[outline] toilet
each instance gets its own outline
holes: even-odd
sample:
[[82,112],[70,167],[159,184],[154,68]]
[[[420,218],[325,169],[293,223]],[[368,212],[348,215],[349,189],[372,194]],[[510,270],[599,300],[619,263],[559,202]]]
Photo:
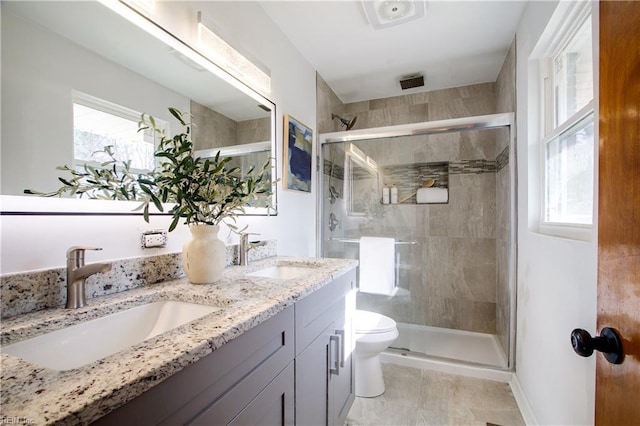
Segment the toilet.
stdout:
[[372,312],[360,310],[355,310],[353,321],[355,340],[354,358],[355,362],[355,394],[359,397],[375,397],[384,393],[385,388],[380,361],[379,354],[391,345],[398,336],[398,331],[394,320],[386,316]]

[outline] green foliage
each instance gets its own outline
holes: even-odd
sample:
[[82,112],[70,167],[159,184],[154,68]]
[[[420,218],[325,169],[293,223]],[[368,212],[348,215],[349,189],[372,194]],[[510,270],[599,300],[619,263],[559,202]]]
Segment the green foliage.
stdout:
[[98,168],[86,163],[77,170],[66,165],[55,168],[67,172],[72,176],[65,178],[59,177],[58,180],[64,185],[55,191],[47,193],[29,189],[24,190],[24,194],[38,195],[48,197],[68,195],[69,196],[86,197],[92,199],[119,200],[123,201],[140,200],[141,192],[138,182],[143,176],[133,174],[130,169],[130,161],[119,161],[115,159],[112,146],[106,146],[98,153],[104,153],[110,160],[101,163]]
[[[268,160],[258,172],[252,169],[242,178],[239,168],[226,168],[231,158],[221,158],[219,153],[212,159],[204,159],[194,156],[193,144],[190,138],[190,127],[183,118],[185,114],[174,108],[169,108],[170,113],[183,125],[183,131],[169,138],[157,127],[153,117],[143,113],[139,126],[139,131],[150,129],[160,136],[160,143],[155,155],[161,165],[147,175],[132,175],[129,162],[121,162],[119,167],[109,146],[103,149],[111,159],[98,168],[87,165],[83,166],[84,170],[80,172],[65,166],[57,168],[71,173],[70,179],[59,178],[63,186],[55,192],[43,193],[25,189],[25,193],[46,196],[75,195],[93,198],[143,201],[138,210],[142,209],[145,220],[149,222],[149,208],[152,203],[159,211],[164,211],[163,203],[173,203],[169,213],[174,217],[168,231],[173,231],[182,218],[185,224],[204,224],[217,225],[225,219],[230,219],[235,222],[235,216],[244,212],[244,206],[260,197],[265,197],[271,193],[270,164]],[[233,229],[239,232],[234,224],[226,223]]]

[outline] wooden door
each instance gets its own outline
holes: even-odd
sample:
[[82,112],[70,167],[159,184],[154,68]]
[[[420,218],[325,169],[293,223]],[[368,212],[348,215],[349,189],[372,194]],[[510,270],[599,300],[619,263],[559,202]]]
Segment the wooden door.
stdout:
[[598,273],[598,331],[607,326],[617,329],[622,338],[625,358],[621,365],[610,364],[601,355],[597,355],[596,380],[596,425],[640,425],[640,2],[602,1],[600,7],[599,166]]

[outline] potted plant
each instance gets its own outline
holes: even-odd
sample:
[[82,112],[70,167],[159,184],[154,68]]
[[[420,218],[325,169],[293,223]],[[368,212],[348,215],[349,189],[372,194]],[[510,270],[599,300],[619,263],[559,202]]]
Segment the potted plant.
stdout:
[[164,211],[164,203],[173,203],[169,211],[173,218],[168,230],[173,231],[181,220],[189,226],[193,239],[185,243],[183,250],[183,267],[189,281],[196,284],[213,282],[219,279],[224,269],[226,256],[226,249],[223,242],[218,239],[219,225],[224,221],[233,231],[240,232],[235,225],[236,216],[243,212],[246,205],[260,196],[271,192],[270,166],[268,161],[257,173],[252,167],[246,176],[241,176],[239,168],[226,166],[232,158],[220,158],[219,152],[214,159],[205,159],[195,156],[190,134],[190,127],[184,119],[185,114],[174,108],[168,109],[183,127],[181,132],[169,137],[157,127],[153,117],[143,114],[139,124],[140,130],[150,129],[160,137],[160,143],[153,156],[159,159],[159,166],[148,174],[136,176],[131,172],[128,161],[117,163],[109,146],[103,149],[112,158],[98,167],[84,165],[80,171],[64,166],[58,168],[71,173],[71,179],[58,178],[64,186],[52,193],[42,193],[25,189],[25,193],[51,196],[68,194],[95,198],[143,201],[137,209],[143,211],[144,220],[149,221],[149,208],[152,203],[159,211]]

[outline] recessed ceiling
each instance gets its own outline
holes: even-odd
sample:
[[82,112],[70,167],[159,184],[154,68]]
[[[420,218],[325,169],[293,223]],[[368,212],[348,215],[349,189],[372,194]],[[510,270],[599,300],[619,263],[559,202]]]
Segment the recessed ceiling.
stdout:
[[[396,96],[406,94],[495,81],[501,68],[526,2],[522,1],[426,1],[424,17],[401,24],[376,30],[368,22],[362,2],[358,0],[341,1],[259,1],[264,10],[341,99],[345,103]],[[401,91],[399,80],[411,74],[424,74],[425,87]]]

